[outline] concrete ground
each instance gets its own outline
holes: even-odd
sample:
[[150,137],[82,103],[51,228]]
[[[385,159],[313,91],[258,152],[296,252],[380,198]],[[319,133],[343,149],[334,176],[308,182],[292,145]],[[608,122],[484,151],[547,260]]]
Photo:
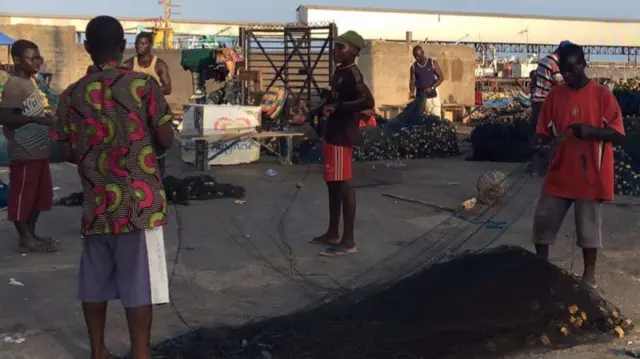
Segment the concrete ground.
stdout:
[[[462,157],[450,159],[404,161],[405,167],[388,167],[383,163],[357,165],[355,184],[358,188],[357,240],[361,253],[346,258],[324,258],[317,255],[321,248],[306,241],[326,230],[327,200],[319,166],[280,166],[269,160],[263,163],[213,169],[213,173],[220,182],[243,186],[247,189],[246,204],[237,204],[229,198],[195,203],[171,211],[170,222],[165,232],[169,270],[174,272],[171,289],[175,305],[159,307],[155,313],[153,340],[157,342],[185,332],[189,327],[244,323],[252,319],[286,313],[311,303],[341,287],[353,288],[376,281],[389,280],[432,262],[437,254],[507,244],[529,247],[532,213],[542,180],[519,175],[523,165],[465,162]],[[39,230],[62,241],[60,253],[44,255],[20,255],[14,253],[15,235],[11,224],[0,219],[0,284],[5,287],[0,293],[0,359],[88,358],[88,345],[79,303],[75,299],[77,265],[80,253],[79,208],[57,208],[42,217]],[[640,292],[640,266],[635,258],[636,239],[640,226],[638,209],[608,205],[605,214],[606,246],[599,263],[599,279],[608,299],[621,306],[624,313],[633,318],[639,317],[640,304],[635,300]],[[500,206],[489,210],[496,220],[508,221],[506,230],[482,229],[476,233],[476,226],[437,210],[384,197],[381,193],[394,193],[453,208],[475,195],[475,181],[481,173],[489,168],[511,173],[512,190]],[[112,304],[107,325],[107,344],[116,353],[127,353],[128,338],[123,311],[117,302]],[[572,219],[567,219],[559,245],[553,249],[554,262],[578,272],[582,269],[579,253],[571,256],[573,238]],[[629,339],[615,341],[608,345],[579,347],[568,351],[521,357],[570,358],[607,358],[609,350],[636,340],[634,335]],[[65,164],[52,165],[57,195],[63,196],[80,189],[75,169]],[[292,199],[298,182],[304,183],[281,227],[279,222]],[[185,173],[187,168],[174,159],[169,174]],[[269,167],[279,172],[276,177],[267,177],[264,173]],[[180,256],[174,266],[176,251],[180,245]],[[176,310],[184,318],[185,324],[178,317]]]

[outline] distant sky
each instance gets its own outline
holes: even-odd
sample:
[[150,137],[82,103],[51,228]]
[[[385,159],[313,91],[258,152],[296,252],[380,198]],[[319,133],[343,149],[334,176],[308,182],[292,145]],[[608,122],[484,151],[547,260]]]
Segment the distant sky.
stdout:
[[[395,1],[371,0],[352,0],[348,2],[336,0],[318,0],[308,3],[297,0],[180,0],[182,15],[176,16],[186,19],[221,20],[259,22],[282,22],[295,20],[295,9],[302,4],[329,5],[344,5],[366,7],[430,10],[439,10],[537,15],[545,15],[631,19],[640,20],[640,1],[636,0],[485,0],[399,0]],[[108,0],[104,1],[80,0],[0,0],[0,12],[10,12],[73,15],[101,15],[147,17],[157,17],[162,15],[162,8],[156,0]]]

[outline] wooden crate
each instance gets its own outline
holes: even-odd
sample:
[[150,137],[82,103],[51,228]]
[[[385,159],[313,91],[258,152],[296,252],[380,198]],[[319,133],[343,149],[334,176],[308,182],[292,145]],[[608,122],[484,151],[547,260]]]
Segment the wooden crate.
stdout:
[[460,104],[443,104],[442,106],[443,118],[451,122],[461,121],[467,111],[465,106]]

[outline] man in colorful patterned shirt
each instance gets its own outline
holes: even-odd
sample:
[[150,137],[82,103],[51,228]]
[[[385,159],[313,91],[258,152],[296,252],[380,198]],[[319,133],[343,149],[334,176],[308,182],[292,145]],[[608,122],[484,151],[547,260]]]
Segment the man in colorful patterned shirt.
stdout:
[[93,359],[105,359],[108,354],[104,344],[104,330],[107,301],[120,299],[126,311],[129,327],[133,357],[137,359],[150,359],[150,332],[153,304],[169,303],[169,296],[163,233],[167,204],[156,157],[156,149],[169,149],[173,141],[172,114],[157,82],[148,75],[133,72],[120,66],[125,45],[123,27],[114,17],[98,16],[87,24],[85,47],[94,64],[88,74],[67,88],[60,98],[55,129],[64,159],[77,165],[84,192],[82,223],[83,249],[80,266],[78,297],[82,302],[90,338]]

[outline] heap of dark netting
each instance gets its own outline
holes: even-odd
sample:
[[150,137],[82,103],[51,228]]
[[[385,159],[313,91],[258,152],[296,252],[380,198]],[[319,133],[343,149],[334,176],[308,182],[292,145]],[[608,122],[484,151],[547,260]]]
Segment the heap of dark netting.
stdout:
[[447,262],[435,265],[417,274],[389,285],[364,289],[331,302],[292,314],[234,328],[201,329],[159,344],[156,348],[154,358],[208,359],[221,358],[248,359],[309,359],[474,358],[503,356],[508,353],[543,349],[555,349],[610,338],[617,326],[628,330],[632,327],[620,314],[619,310],[596,295],[576,278],[521,248],[503,247],[478,254],[467,254]]
[[472,145],[473,153],[468,159],[475,161],[510,162],[523,162],[528,160],[532,156],[533,152],[532,145],[533,141],[534,129],[530,121],[531,110],[515,105],[503,110],[496,110],[488,113],[484,118],[474,121],[474,128],[469,139]]
[[[243,198],[246,190],[242,187],[229,184],[218,183],[211,175],[201,174],[203,175],[190,176],[179,178],[172,176],[168,176],[163,179],[163,183],[167,199],[169,203],[186,205],[191,200],[207,200],[223,198]],[[59,199],[54,204],[64,206],[81,206],[83,201],[83,192],[76,192]]]
[[[354,151],[354,161],[370,161],[408,159],[433,158],[457,156],[461,153],[459,145],[455,126],[449,121],[434,116],[409,115],[389,121],[381,118],[377,118],[378,125],[362,127],[358,129]],[[304,134],[305,136],[294,138],[292,158],[295,163],[322,163],[322,140],[316,127],[306,124],[290,129]],[[267,141],[267,146],[274,149],[278,147],[277,140]],[[263,155],[273,155],[273,151],[263,149]],[[271,126],[272,130],[283,130],[283,127]],[[279,144],[283,144],[285,140],[281,140]]]

